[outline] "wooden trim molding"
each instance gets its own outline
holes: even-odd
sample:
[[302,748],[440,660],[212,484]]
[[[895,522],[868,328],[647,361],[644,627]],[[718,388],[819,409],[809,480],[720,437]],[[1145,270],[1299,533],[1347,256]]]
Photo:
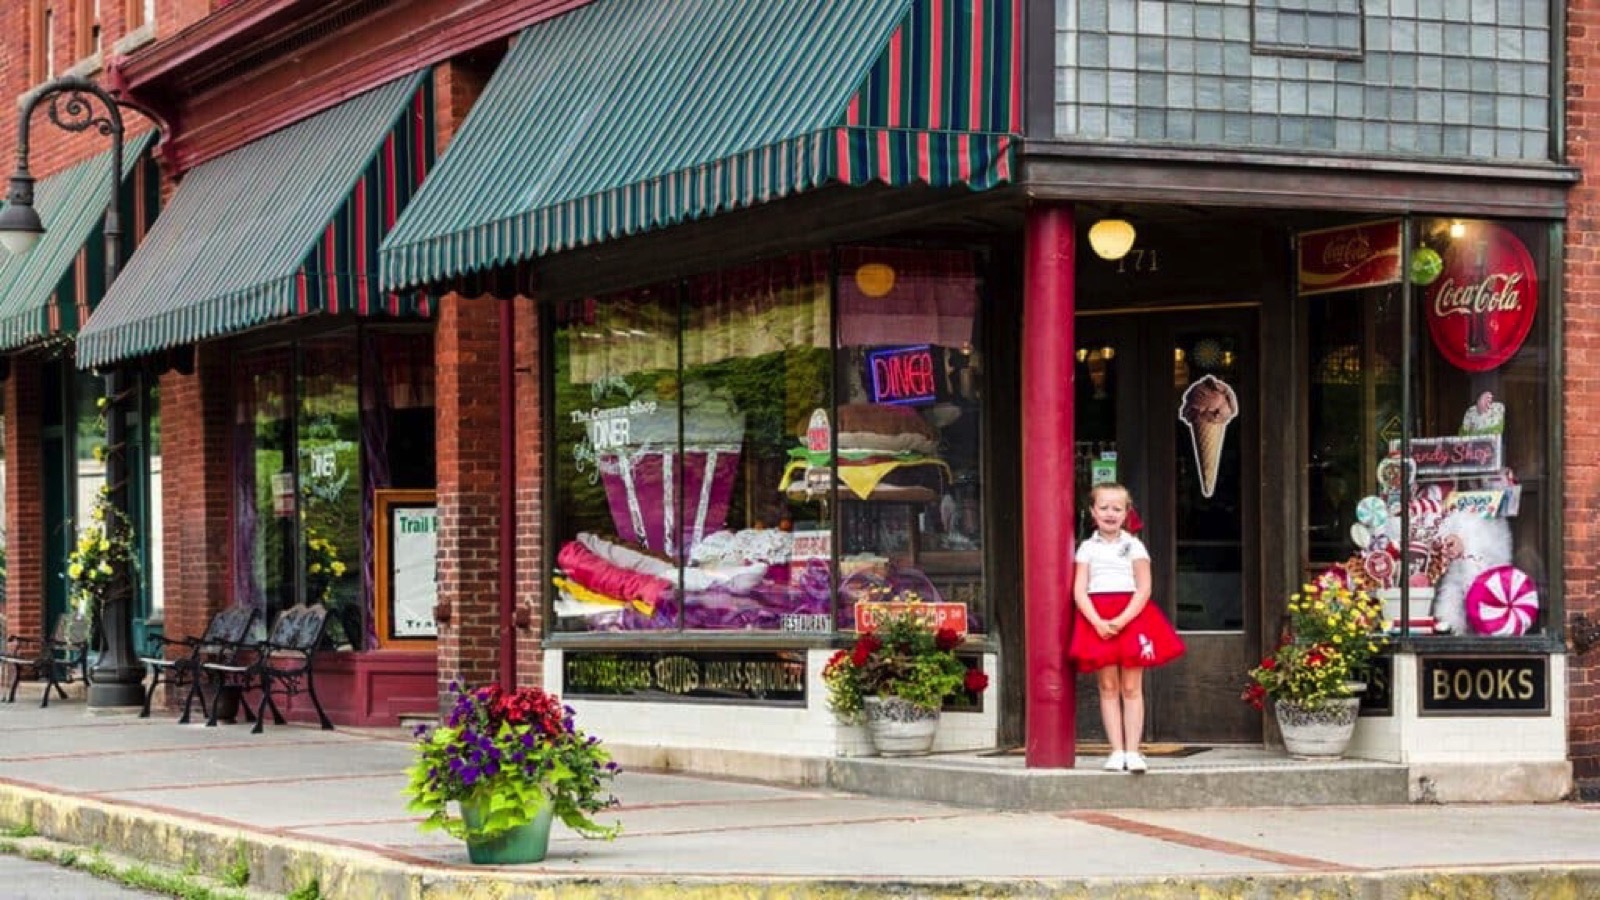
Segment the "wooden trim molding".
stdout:
[[1380,213],[1430,213],[1549,219],[1566,218],[1568,190],[1579,180],[1577,169],[1558,165],[1458,165],[1411,160],[1304,156],[1226,151],[1101,146],[1029,141],[1024,146],[1020,181],[1031,199],[1141,203],[1178,203],[1261,208],[1314,209]]
[[592,0],[239,0],[177,34],[155,42],[114,63],[110,83],[123,96],[160,112],[169,123],[181,123],[181,132],[169,135],[165,154],[178,173],[401,76],[507,38],[524,27],[583,6]]

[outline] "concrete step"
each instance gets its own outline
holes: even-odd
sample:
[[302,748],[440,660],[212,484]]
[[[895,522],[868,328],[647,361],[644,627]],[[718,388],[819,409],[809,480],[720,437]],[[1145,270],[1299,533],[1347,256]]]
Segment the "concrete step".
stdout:
[[1102,772],[1103,757],[1085,757],[1076,769],[1026,769],[1021,758],[952,755],[905,759],[866,757],[829,760],[827,785],[833,789],[881,797],[951,804],[978,808],[1029,811],[1367,805],[1406,804],[1410,801],[1407,766],[1353,759],[1324,762],[1299,761],[1259,748],[1216,748],[1178,759],[1153,758],[1146,774]]

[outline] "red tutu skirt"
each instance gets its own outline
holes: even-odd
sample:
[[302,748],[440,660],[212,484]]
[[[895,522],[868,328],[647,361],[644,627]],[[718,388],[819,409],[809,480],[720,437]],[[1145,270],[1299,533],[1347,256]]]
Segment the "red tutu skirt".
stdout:
[[[1092,625],[1075,606],[1074,625],[1067,653],[1079,671],[1092,671],[1115,665],[1132,668],[1146,668],[1164,665],[1185,653],[1184,644],[1166,618],[1153,602],[1147,602],[1139,614],[1116,635],[1108,639],[1100,636]],[[1132,593],[1091,594],[1091,601],[1102,618],[1108,621],[1120,615],[1132,598]]]

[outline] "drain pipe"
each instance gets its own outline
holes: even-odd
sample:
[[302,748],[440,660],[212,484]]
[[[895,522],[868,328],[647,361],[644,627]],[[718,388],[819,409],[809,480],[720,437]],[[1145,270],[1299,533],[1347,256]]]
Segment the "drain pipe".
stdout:
[[499,340],[501,457],[500,461],[499,634],[499,681],[504,689],[514,689],[517,682],[515,611],[516,559],[516,501],[515,372],[515,297],[501,299]]

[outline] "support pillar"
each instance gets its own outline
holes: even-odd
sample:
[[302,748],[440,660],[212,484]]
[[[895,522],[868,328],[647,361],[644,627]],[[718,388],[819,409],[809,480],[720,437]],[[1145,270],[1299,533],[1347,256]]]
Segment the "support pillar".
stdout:
[[1074,530],[1074,412],[1075,220],[1069,205],[1039,205],[1029,208],[1026,221],[1022,351],[1023,561],[1027,673],[1026,702],[1026,765],[1030,768],[1071,768],[1074,764],[1076,698],[1072,671],[1066,656],[1072,609]]
[[500,678],[501,494],[512,486],[502,485],[500,385],[500,301],[492,296],[469,298],[451,293],[440,299],[435,344],[436,370],[437,486],[439,525],[437,541],[439,635],[437,646],[441,711],[447,711],[448,686],[453,680],[465,688],[483,686]]
[[43,408],[41,364],[36,357],[18,354],[10,357],[10,375],[4,384],[4,443],[5,479],[4,538],[6,549],[5,611],[10,634],[38,637],[46,633],[44,566],[46,534],[44,507],[42,418]]

